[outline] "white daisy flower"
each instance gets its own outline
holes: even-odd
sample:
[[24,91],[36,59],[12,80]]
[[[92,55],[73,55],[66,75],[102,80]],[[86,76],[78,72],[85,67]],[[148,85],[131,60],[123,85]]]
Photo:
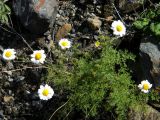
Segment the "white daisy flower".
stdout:
[[54,92],[52,88],[48,85],[46,84],[45,86],[41,85],[40,84],[40,88],[38,90],[39,98],[42,100],[47,100],[51,99],[54,94]]
[[126,33],[126,28],[123,23],[119,20],[117,21],[112,22],[111,29],[113,30],[113,34],[121,37],[125,35]]
[[71,42],[67,39],[62,39],[59,41],[59,45],[60,45],[62,49],[70,48],[71,46]]
[[141,84],[138,85],[139,89],[141,89],[142,92],[147,93],[149,92],[149,90],[152,86],[153,85],[149,83],[148,80],[141,81]]
[[42,63],[43,64],[45,60],[46,56],[44,50],[36,50],[32,53],[34,54],[31,54],[31,58],[32,56],[31,61],[36,64]]
[[13,49],[6,49],[3,51],[3,55],[2,56],[4,60],[12,60],[16,58],[15,54],[16,54],[15,50]]

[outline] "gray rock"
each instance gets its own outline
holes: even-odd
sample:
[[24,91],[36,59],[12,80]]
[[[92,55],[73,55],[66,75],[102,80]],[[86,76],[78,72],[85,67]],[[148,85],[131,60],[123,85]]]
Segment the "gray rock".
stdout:
[[157,45],[156,45],[152,43],[148,42],[146,43],[141,43],[140,48],[141,51],[149,55],[151,59],[152,63],[153,62],[155,63],[152,65],[157,66],[158,66],[160,62],[159,63],[160,57],[160,52]]
[[57,9],[58,4],[56,0],[13,0],[13,9],[15,13],[18,17],[23,25],[32,33],[37,34],[42,34],[48,30],[49,26],[52,27],[55,20],[56,19]]
[[4,83],[4,87],[10,87],[10,83],[7,81],[5,82]]
[[32,101],[32,106],[38,109],[41,109],[43,106],[41,102],[42,101]]
[[9,82],[13,82],[14,79],[10,77],[8,79]]
[[15,99],[11,96],[4,96],[3,99],[5,103],[11,102]]
[[18,115],[19,111],[18,113],[18,108],[17,107],[13,107],[12,110],[14,112],[12,112],[14,116],[17,115]]
[[[141,7],[144,3],[142,2],[139,1],[141,0],[119,0],[118,3],[119,1],[118,5],[119,9],[125,13],[127,13],[132,12]],[[145,1],[144,0],[144,2],[145,2]]]
[[8,62],[7,60],[7,66],[9,69],[13,69],[14,67],[13,63],[10,61]]
[[12,71],[7,71],[4,73],[7,73],[10,77],[12,75]]
[[7,114],[11,114],[12,112],[12,108],[10,106],[6,106],[5,113]]
[[84,4],[85,2],[85,0],[79,0],[79,3]]
[[103,9],[104,13],[103,14],[104,18],[106,18],[110,16],[113,16],[115,11],[113,5],[111,4],[108,4],[104,5]]
[[0,120],[2,119],[3,120],[4,117],[3,112],[4,111],[0,110]]
[[128,120],[160,120],[160,113],[156,110],[150,106],[148,105],[144,105],[144,107],[143,105],[144,109],[140,111],[141,110],[137,111],[133,110],[130,111],[128,116]]
[[98,17],[93,17],[95,18],[88,18],[88,20],[87,20],[91,29],[94,30],[99,30],[102,24],[102,23]]
[[15,79],[18,81],[22,81],[26,78],[23,76],[19,76]]
[[12,90],[8,90],[8,95],[13,95],[12,92],[13,94]]
[[2,47],[0,44],[0,51],[4,51],[3,45]]

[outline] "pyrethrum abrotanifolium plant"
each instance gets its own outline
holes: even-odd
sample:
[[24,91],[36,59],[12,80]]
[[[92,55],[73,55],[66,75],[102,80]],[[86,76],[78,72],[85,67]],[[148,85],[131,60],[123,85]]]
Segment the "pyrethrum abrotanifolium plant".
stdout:
[[[74,110],[83,112],[86,118],[98,116],[100,108],[107,108],[103,111],[115,111],[117,118],[122,120],[126,119],[127,114],[126,114],[128,110],[135,107],[140,105],[140,103],[147,102],[148,95],[142,98],[141,95],[137,94],[137,87],[131,79],[130,73],[126,63],[127,61],[134,60],[134,55],[133,55],[126,51],[119,51],[113,48],[113,46],[108,43],[101,43],[103,49],[97,53],[99,54],[94,54],[98,52],[89,52],[85,51],[80,56],[75,53],[71,55],[73,56],[67,57],[64,51],[61,55],[66,57],[58,57],[64,60],[58,59],[56,63],[49,66],[47,77],[47,80],[54,83],[56,88],[55,89],[60,92],[60,91],[64,93],[65,97],[69,100],[66,106],[63,108],[61,110],[59,118],[63,118],[66,117],[66,114],[74,111]],[[71,50],[72,52],[78,51],[75,47],[75,50]],[[63,117],[62,113],[66,113]],[[85,55],[89,53],[91,55]],[[99,56],[98,58],[94,56]]]

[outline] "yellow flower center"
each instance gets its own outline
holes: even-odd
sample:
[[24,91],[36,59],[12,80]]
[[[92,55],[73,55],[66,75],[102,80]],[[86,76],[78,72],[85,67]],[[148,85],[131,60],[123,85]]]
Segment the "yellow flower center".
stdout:
[[5,56],[9,58],[10,56],[11,58],[12,52],[11,51],[7,51],[5,54]]
[[100,42],[98,41],[96,41],[95,44],[96,47],[99,47],[100,46]]
[[66,41],[64,41],[61,43],[63,47],[64,47],[68,46],[68,42]]
[[144,84],[143,87],[144,90],[148,90],[149,89],[149,85],[148,84]]
[[40,60],[42,58],[42,54],[40,53],[36,53],[35,55],[35,59],[38,60]]
[[48,96],[49,92],[49,90],[48,89],[44,89],[42,93],[44,96]]
[[118,32],[121,32],[123,30],[123,26],[121,25],[117,25],[116,28]]

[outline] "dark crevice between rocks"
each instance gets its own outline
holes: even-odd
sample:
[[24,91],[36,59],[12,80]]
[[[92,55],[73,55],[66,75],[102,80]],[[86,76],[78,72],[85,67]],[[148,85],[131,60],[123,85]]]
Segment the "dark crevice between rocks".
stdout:
[[142,33],[140,32],[136,32],[133,34],[131,34],[122,38],[120,45],[119,44],[118,49],[123,50],[127,50],[132,53],[136,56],[135,61],[127,61],[128,66],[131,71],[132,71],[131,74],[133,80],[138,84],[142,81],[140,80],[150,79],[151,76],[146,76],[148,72],[146,74],[145,72],[147,71],[144,71],[145,69],[141,67],[145,64],[139,59],[141,59],[140,46],[142,35]]

